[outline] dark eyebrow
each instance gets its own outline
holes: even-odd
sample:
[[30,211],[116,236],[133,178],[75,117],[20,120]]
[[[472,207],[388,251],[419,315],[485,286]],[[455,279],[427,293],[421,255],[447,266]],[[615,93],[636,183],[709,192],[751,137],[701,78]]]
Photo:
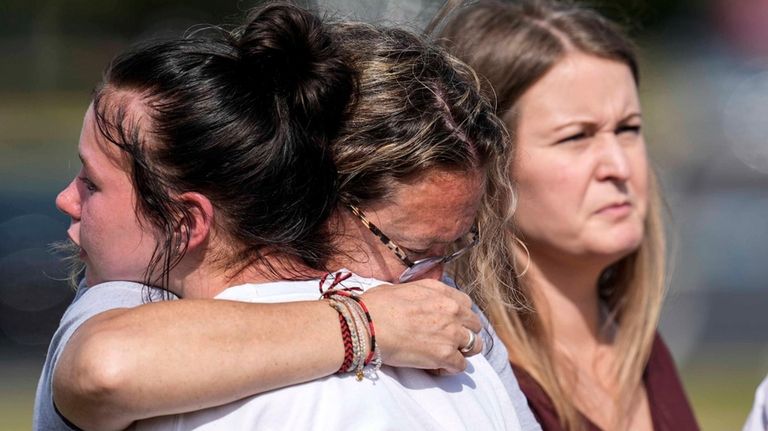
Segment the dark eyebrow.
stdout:
[[595,123],[588,121],[572,121],[560,125],[551,130],[556,132],[569,127],[574,126],[580,126],[583,128],[594,128],[596,127]]
[[570,128],[568,127],[578,126],[580,130],[581,130],[588,135],[592,135],[599,129],[599,125],[597,123],[590,121],[573,121],[568,123],[561,125],[553,129],[549,132],[549,136],[555,136],[561,133],[565,129]]
[[[594,122],[588,121],[572,121],[558,126],[551,130],[554,132],[557,132],[568,127],[573,126],[579,126],[588,130],[596,128],[598,126]],[[629,114],[618,122],[620,124],[625,123],[631,120],[636,118],[642,120],[642,115],[638,112],[634,112]]]

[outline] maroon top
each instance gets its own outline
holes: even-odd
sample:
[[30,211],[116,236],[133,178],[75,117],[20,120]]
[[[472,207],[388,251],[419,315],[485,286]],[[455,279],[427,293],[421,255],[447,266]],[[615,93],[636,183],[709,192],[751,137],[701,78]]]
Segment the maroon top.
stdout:
[[[654,431],[699,431],[698,425],[684,391],[669,350],[657,332],[653,344],[648,363],[643,374],[643,379],[648,399]],[[513,369],[523,392],[526,396],[530,407],[544,431],[566,431],[560,424],[559,419],[550,398],[539,384],[524,370],[512,364]],[[586,418],[587,431],[600,431],[602,430]]]

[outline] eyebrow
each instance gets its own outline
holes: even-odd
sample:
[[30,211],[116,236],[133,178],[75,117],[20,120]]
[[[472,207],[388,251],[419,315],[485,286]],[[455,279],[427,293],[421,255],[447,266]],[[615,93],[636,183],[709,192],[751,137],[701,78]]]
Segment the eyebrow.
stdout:
[[[441,238],[430,237],[412,238],[395,238],[391,237],[397,244],[404,248],[411,249],[419,249],[426,248],[423,246],[431,247],[437,245],[450,245],[460,240],[469,234],[477,223],[475,221],[468,229],[456,238],[451,240],[444,240]],[[416,244],[420,245],[417,247],[411,247]]]
[[[572,126],[594,127],[598,124],[591,121],[571,121],[558,126],[552,129],[553,132],[557,132]],[[636,118],[642,119],[642,114],[638,112],[633,112],[620,119],[617,124],[627,123],[626,122]]]
[[93,170],[91,169],[91,165],[87,160],[82,154],[78,152],[78,158],[79,158],[84,169],[91,175],[93,174]]

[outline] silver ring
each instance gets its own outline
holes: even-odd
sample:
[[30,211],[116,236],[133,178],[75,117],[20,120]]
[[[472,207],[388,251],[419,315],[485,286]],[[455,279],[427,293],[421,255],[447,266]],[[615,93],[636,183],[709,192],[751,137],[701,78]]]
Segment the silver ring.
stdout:
[[467,329],[469,333],[469,339],[465,346],[459,348],[459,351],[463,354],[470,353],[468,352],[472,351],[475,345],[477,338],[476,334],[472,331],[468,329]]

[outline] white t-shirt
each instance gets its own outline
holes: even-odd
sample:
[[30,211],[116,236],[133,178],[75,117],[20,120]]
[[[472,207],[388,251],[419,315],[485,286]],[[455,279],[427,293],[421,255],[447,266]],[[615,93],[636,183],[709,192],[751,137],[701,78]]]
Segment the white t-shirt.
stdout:
[[768,431],[768,406],[766,403],[768,396],[768,377],[765,378],[757,389],[755,394],[755,398],[753,408],[744,426],[743,431]]
[[[520,430],[520,423],[509,395],[495,371],[481,354],[468,358],[467,371],[455,375],[435,376],[421,370],[383,366],[375,378],[358,381],[352,374],[336,375],[264,393],[225,405],[183,414],[154,418],[137,422],[134,426],[136,430],[232,430],[249,429],[272,430]],[[315,281],[282,281],[260,284],[247,284],[230,288],[218,295],[216,299],[256,302],[282,302],[315,299],[319,298],[319,282]],[[366,289],[383,283],[376,280],[354,276],[343,282],[344,286]]]

